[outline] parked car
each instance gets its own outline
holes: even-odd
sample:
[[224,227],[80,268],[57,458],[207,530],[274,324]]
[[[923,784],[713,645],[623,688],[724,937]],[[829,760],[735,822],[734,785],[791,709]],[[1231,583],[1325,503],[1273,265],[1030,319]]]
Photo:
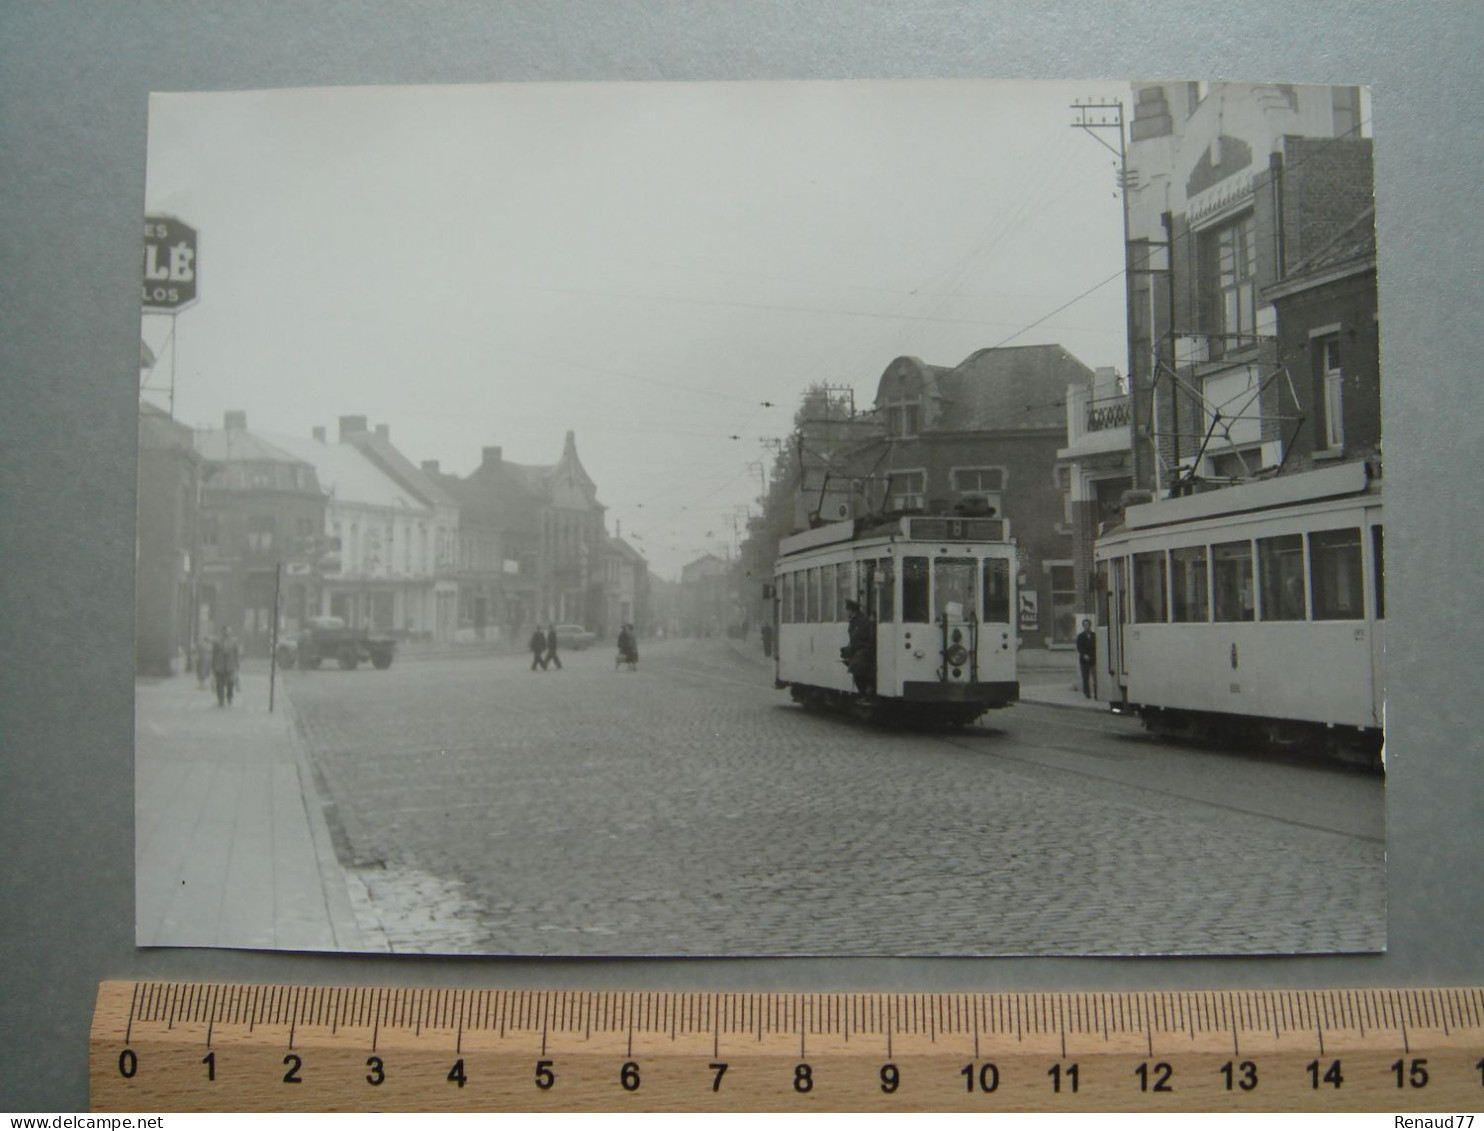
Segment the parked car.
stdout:
[[331,616],[309,617],[297,640],[280,640],[278,647],[278,662],[282,667],[296,666],[302,669],[318,668],[325,659],[334,659],[342,669],[354,669],[363,660],[369,660],[377,669],[386,669],[391,665],[396,645],[393,638],[373,635],[367,628],[348,628],[342,618]]
[[556,631],[559,648],[577,650],[583,650],[590,646],[597,638],[595,633],[586,630],[583,626],[575,624],[557,624]]

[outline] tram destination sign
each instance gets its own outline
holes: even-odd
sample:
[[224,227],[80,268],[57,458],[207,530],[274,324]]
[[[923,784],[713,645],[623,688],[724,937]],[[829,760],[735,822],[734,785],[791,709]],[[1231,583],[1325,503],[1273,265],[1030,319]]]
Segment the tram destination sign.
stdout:
[[144,233],[142,299],[144,309],[174,313],[194,303],[198,296],[197,232],[194,228],[173,217],[165,216],[150,216],[145,218]]

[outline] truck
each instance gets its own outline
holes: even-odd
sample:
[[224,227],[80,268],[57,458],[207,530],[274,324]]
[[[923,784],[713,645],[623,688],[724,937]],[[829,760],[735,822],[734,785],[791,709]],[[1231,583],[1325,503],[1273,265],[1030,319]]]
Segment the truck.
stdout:
[[343,670],[354,670],[364,659],[378,669],[386,669],[391,665],[397,643],[393,638],[371,634],[370,629],[347,627],[343,618],[332,616],[309,617],[296,641],[280,641],[277,660],[282,667],[295,666],[301,669],[317,669],[325,659],[334,659]]

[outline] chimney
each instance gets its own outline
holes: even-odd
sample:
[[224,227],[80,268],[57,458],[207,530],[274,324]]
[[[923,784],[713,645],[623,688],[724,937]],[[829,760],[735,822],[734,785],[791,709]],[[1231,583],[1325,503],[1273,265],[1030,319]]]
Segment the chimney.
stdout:
[[224,427],[227,429],[246,430],[247,426],[247,420],[245,411],[239,410],[227,411],[224,415]]
[[367,429],[367,418],[363,416],[340,416],[339,421],[339,438],[342,443],[351,435],[365,433]]
[[315,441],[322,443],[326,443],[326,429],[322,426],[317,426],[312,428],[312,436]]
[[439,461],[435,459],[431,460],[424,460],[421,465],[422,471],[432,475],[438,475],[440,471]]
[[389,440],[389,425],[385,424],[377,424],[375,430],[377,436],[384,440]]
[[497,466],[501,464],[503,460],[503,450],[501,446],[487,446],[483,448],[483,457],[482,464],[488,466]]

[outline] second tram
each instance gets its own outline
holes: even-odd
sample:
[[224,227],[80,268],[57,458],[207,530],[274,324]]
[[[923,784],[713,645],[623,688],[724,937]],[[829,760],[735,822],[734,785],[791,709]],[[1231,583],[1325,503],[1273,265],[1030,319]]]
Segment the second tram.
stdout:
[[[832,523],[784,538],[774,572],[776,684],[806,706],[838,706],[869,718],[965,725],[989,709],[1006,707],[1018,699],[1016,616],[1016,551],[1005,520],[990,516],[896,515]],[[849,602],[857,602],[869,628],[871,651],[859,682],[846,662],[851,640]]]
[[1381,483],[1368,464],[1358,462],[1127,508],[1124,525],[1101,536],[1095,549],[1099,691],[1116,711],[1136,714],[1156,733],[1202,740],[1249,740],[1278,749],[1315,749],[1381,764],[1385,686],[1385,619]]

